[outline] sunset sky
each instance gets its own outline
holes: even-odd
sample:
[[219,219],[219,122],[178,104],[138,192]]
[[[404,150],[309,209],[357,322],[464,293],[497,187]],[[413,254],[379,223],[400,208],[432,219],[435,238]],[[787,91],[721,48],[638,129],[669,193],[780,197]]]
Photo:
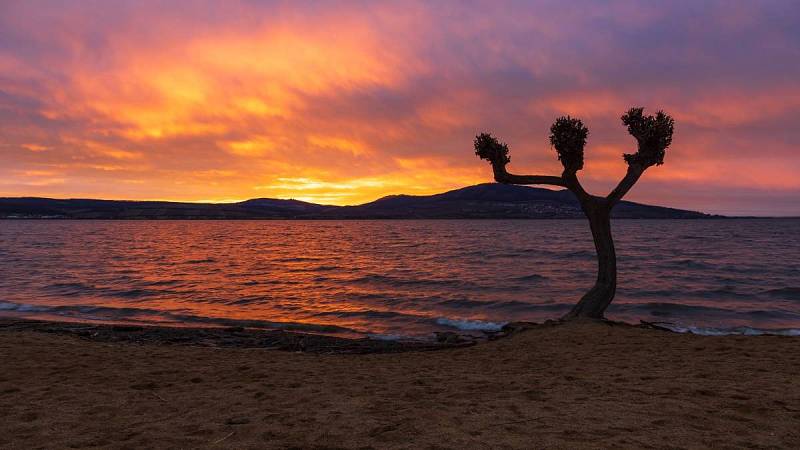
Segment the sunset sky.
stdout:
[[675,138],[662,166],[651,168],[630,194],[628,200],[727,214],[800,216],[800,1],[429,2],[83,1],[1,1],[0,6],[0,196],[29,196],[198,201],[232,201],[258,197],[292,198],[330,204],[358,204],[390,194],[427,194],[492,180],[489,166],[473,155],[472,140],[477,132],[490,131],[511,145],[511,170],[521,173],[558,174],[561,168],[547,140],[548,127],[559,114],[581,117],[590,130],[582,179],[592,192],[606,194],[626,171],[621,155],[635,146],[618,119],[629,106],[664,109],[676,118]]

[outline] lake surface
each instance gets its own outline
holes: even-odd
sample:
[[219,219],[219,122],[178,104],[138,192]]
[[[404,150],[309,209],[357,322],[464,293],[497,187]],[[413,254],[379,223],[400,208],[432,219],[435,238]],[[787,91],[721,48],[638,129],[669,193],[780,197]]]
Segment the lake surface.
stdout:
[[[321,221],[50,221],[0,220],[0,315],[56,319],[192,325],[247,325],[386,337],[430,337],[435,330],[493,330],[512,320],[540,321],[561,316],[593,284],[596,273],[594,248],[586,220]],[[731,332],[757,333],[759,329],[781,330],[783,334],[800,334],[800,220],[793,219],[733,220],[618,220],[613,225],[618,254],[619,284],[617,297],[607,314],[609,318],[634,322],[643,320],[669,322],[677,329],[706,333]]]

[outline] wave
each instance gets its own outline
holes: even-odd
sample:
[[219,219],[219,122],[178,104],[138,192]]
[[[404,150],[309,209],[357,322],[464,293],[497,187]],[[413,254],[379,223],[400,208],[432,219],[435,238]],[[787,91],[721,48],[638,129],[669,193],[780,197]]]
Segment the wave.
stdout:
[[144,289],[140,289],[134,288],[135,289],[120,290],[110,289],[105,292],[109,295],[116,297],[127,298],[131,298],[131,299],[163,295],[167,292],[163,291],[160,291]]
[[577,259],[592,260],[596,258],[596,253],[591,251],[585,250],[579,250],[575,251],[562,253],[555,253],[554,255],[563,259]]
[[531,303],[514,300],[510,301],[489,303],[489,308],[494,309],[507,309],[515,311],[525,310],[533,312],[553,312],[566,311],[572,307],[572,303],[557,303],[550,301],[539,303]]
[[[169,295],[178,293],[179,292],[163,289],[158,290],[138,288],[122,289],[118,289],[107,287],[100,287],[78,282],[72,283],[55,283],[45,286],[44,289],[50,293],[65,297],[76,297],[86,295],[99,295],[113,297],[132,299],[136,299],[145,297]],[[155,286],[154,282],[146,282],[145,285]],[[161,285],[166,285],[166,282],[160,282]]]
[[705,289],[678,289],[674,288],[656,289],[645,289],[629,288],[628,293],[631,297],[638,298],[681,298],[724,299],[743,299],[750,298],[750,295],[737,291],[733,286],[722,286],[720,287]]
[[769,310],[759,309],[749,309],[751,310],[716,307],[711,306],[661,302],[650,302],[648,303],[620,303],[612,304],[609,308],[609,312],[617,313],[626,312],[646,313],[653,316],[666,316],[677,315],[707,318],[712,317],[751,316],[763,319],[767,318],[800,320],[800,313],[781,309],[773,309]]
[[455,319],[441,317],[436,319],[436,324],[455,328],[464,331],[499,331],[509,322],[492,322],[477,320]]
[[527,275],[514,278],[515,281],[537,281],[546,280],[549,278],[548,277],[534,273],[534,274]]
[[785,288],[770,289],[764,292],[770,296],[790,300],[800,300],[800,287],[783,287]]
[[800,329],[796,328],[765,329],[761,328],[745,327],[722,328],[710,327],[684,326],[664,323],[657,324],[678,333],[687,333],[708,336],[721,336],[732,335],[755,336],[767,335],[790,336],[800,336]]
[[153,281],[142,281],[141,283],[147,286],[176,286],[182,284],[182,281],[176,280],[157,280]]
[[732,311],[724,308],[719,308],[710,306],[696,305],[692,305],[680,303],[656,302],[649,302],[645,303],[612,303],[608,310],[613,312],[630,311],[641,311],[650,312],[656,315],[668,315],[672,313],[695,313],[699,314],[716,313],[728,313]]
[[376,319],[407,318],[422,319],[426,317],[393,311],[363,310],[359,311],[329,311],[319,312],[314,314],[315,317],[324,317],[328,316],[341,317],[362,317]]
[[682,236],[678,236],[679,239],[696,240],[710,240],[714,238],[708,236],[692,235],[684,235]]
[[464,299],[450,299],[446,300],[443,300],[436,303],[437,306],[441,306],[460,309],[461,308],[476,308],[488,306],[492,303],[487,302]]
[[311,272],[320,271],[334,271],[343,269],[345,268],[337,266],[331,265],[322,265],[318,266],[310,267],[307,270]]
[[222,301],[219,302],[228,305],[235,305],[240,306],[254,304],[259,304],[263,303],[268,299],[264,296],[246,296],[237,299],[233,301]]
[[182,262],[182,263],[187,264],[208,264],[217,262],[217,260],[213,258],[204,258],[206,259],[201,259],[187,260]]
[[[187,326],[192,325],[278,329],[290,331],[360,336],[383,340],[425,340],[431,336],[415,336],[396,333],[370,333],[341,326],[303,322],[284,322],[250,319],[237,319],[203,316],[144,308],[115,307],[82,305],[37,305],[0,301],[0,312],[15,312],[35,318],[45,316],[57,316],[85,321],[162,324]],[[436,318],[390,311],[365,310],[361,311],[334,311],[318,313],[314,316],[361,317],[376,320],[404,319],[420,323],[426,322],[467,332],[482,331],[499,331],[509,322],[477,320],[443,317]],[[664,322],[654,322],[677,333],[687,333],[709,336],[741,335],[746,336],[776,335],[781,336],[800,336],[800,328],[760,328],[747,326],[731,327],[713,327]],[[733,313],[738,312],[702,306],[656,303],[649,306],[666,310],[690,312],[703,312],[706,317],[710,311]],[[565,304],[528,304],[521,302],[503,302],[504,306],[526,307],[551,310],[563,310],[570,306]],[[784,317],[779,312],[755,310],[743,312],[752,315],[764,314],[774,317]],[[616,305],[615,309],[639,310],[645,308],[648,304]],[[655,314],[650,310],[651,315],[662,316],[670,314]]]
[[680,260],[667,261],[667,264],[674,267],[694,269],[710,269],[714,267],[704,262],[698,261],[691,259],[684,259]]
[[82,283],[77,282],[75,283],[54,283],[44,287],[44,291],[52,292],[62,296],[66,296],[73,297],[96,291],[95,287]]
[[445,299],[437,300],[438,297],[430,297],[431,303],[438,307],[460,310],[467,310],[488,309],[496,312],[494,313],[506,311],[509,316],[527,312],[534,313],[544,313],[548,314],[564,312],[572,307],[572,303],[557,303],[551,300],[540,301],[536,303],[516,300],[502,301],[487,301],[464,299]]
[[374,274],[369,274],[350,280],[345,281],[349,283],[372,284],[386,284],[396,286],[461,286],[470,285],[471,283],[455,279],[436,279],[414,278],[400,278],[386,275]]
[[56,305],[58,306],[24,304],[4,301],[0,301],[0,311],[23,313],[30,313],[36,315],[47,315],[91,321],[148,323],[156,325],[160,323],[174,325],[204,325],[234,327],[243,327],[319,333],[344,334],[364,334],[356,330],[335,325],[295,322],[282,322],[251,319],[235,319],[219,317],[211,317],[144,308],[115,307],[87,305]]
[[314,262],[323,260],[324,259],[319,257],[301,256],[295,257],[287,257],[277,258],[273,259],[274,262],[279,263],[285,263],[306,262]]
[[[200,325],[270,329],[279,329],[302,332],[357,335],[384,340],[418,340],[422,337],[392,333],[370,333],[336,325],[319,324],[303,322],[283,322],[249,319],[237,319],[203,316],[144,308],[115,307],[82,305],[37,305],[0,301],[0,311],[32,314],[32,318],[47,316],[56,316],[87,321],[98,321],[102,322],[163,324],[174,325]],[[389,311],[365,310],[367,311],[333,311],[316,313],[317,317],[331,316],[342,317],[363,317],[371,319],[411,319],[417,322],[427,322],[464,331],[499,331],[508,322],[497,322],[440,317],[435,319],[430,317]]]

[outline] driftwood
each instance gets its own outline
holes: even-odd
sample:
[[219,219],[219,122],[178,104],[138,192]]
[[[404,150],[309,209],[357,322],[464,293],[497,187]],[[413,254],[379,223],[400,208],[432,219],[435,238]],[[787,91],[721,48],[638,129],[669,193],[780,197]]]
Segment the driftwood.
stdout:
[[658,325],[659,324],[672,324],[668,322],[650,322],[642,320],[640,320],[640,323],[642,327],[646,328],[660,330],[660,331],[675,332],[672,329]]
[[234,434],[235,434],[235,431],[231,431],[230,433],[219,439],[212,442],[210,443],[213,445],[215,445],[220,443],[224,441],[230,437]]

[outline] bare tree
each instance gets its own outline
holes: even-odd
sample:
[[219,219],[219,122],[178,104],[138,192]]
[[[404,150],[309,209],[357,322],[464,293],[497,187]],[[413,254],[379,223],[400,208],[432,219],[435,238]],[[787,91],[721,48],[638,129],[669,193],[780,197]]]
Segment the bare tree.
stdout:
[[617,280],[616,258],[610,225],[610,214],[612,209],[635,184],[648,167],[662,164],[666,148],[671,144],[674,124],[674,120],[661,110],[655,116],[643,114],[643,108],[632,108],[620,118],[628,131],[638,141],[638,150],[634,153],[622,155],[628,166],[627,173],[615,188],[605,197],[591,195],[585,191],[578,179],[577,172],[583,168],[584,149],[589,131],[579,119],[566,116],[557,118],[550,130],[550,143],[555,149],[564,169],[561,176],[531,175],[517,175],[507,172],[506,165],[510,162],[508,146],[486,132],[476,136],[474,143],[476,154],[491,163],[496,181],[505,184],[532,185],[553,185],[567,188],[576,196],[590,223],[598,260],[598,273],[596,283],[563,318],[568,319],[581,317],[600,318],[615,296]]

